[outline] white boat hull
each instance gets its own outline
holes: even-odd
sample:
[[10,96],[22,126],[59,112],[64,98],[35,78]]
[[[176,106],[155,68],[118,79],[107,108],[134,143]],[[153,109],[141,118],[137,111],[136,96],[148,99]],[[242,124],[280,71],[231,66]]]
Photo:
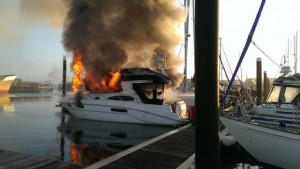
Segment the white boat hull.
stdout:
[[300,165],[300,158],[299,154],[300,150],[300,135],[295,133],[278,130],[273,129],[260,126],[256,124],[248,123],[229,118],[224,117],[220,116],[220,119],[222,122],[238,142],[253,156],[258,160],[265,163],[284,168],[293,169],[298,169]]
[[108,101],[90,100],[86,103],[85,100],[82,100],[83,108],[78,107],[70,101],[61,101],[61,106],[69,111],[71,115],[75,116],[75,117],[84,119],[114,122],[131,123],[147,124],[164,125],[174,126],[183,124],[188,123],[188,119],[181,119],[177,113],[172,113],[170,105],[161,105],[145,104],[132,102],[132,103],[128,102],[118,101]]

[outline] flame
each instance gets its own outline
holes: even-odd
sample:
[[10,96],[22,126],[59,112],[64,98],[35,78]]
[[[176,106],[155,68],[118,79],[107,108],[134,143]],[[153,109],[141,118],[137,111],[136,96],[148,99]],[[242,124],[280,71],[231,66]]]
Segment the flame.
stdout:
[[104,149],[104,147],[100,146],[93,146],[88,144],[82,143],[81,144],[71,143],[70,145],[71,149],[70,156],[71,154],[72,163],[78,165],[82,165],[87,166],[101,160],[106,158],[114,154],[115,154],[115,152]]
[[73,80],[72,88],[74,92],[77,92],[79,89],[79,85],[82,84],[83,80],[82,79],[82,74],[83,66],[81,61],[82,57],[81,53],[79,49],[76,49],[74,54],[73,63],[73,69],[74,73]]
[[70,144],[71,148],[71,156],[73,164],[75,164],[80,165],[81,163],[80,156],[80,152],[77,150],[76,145],[77,144],[72,143]]
[[[100,80],[96,79],[91,72],[85,72],[85,77],[86,75],[84,82],[89,91],[105,93],[112,92],[117,92],[122,90],[120,82],[121,77],[120,70],[119,68],[117,71],[109,73],[106,77],[104,77]],[[74,92],[78,92],[79,91],[79,87],[83,84],[82,73],[84,69],[82,62],[82,55],[80,49],[76,49],[74,53],[73,64],[73,69],[74,73],[73,80],[72,88]]]
[[89,89],[90,90],[96,92],[106,93],[111,92],[117,92],[122,90],[121,87],[120,81],[121,77],[120,70],[115,71],[117,72],[112,72],[107,76],[103,78],[98,82],[95,80],[91,74],[87,74],[86,78],[86,82]]

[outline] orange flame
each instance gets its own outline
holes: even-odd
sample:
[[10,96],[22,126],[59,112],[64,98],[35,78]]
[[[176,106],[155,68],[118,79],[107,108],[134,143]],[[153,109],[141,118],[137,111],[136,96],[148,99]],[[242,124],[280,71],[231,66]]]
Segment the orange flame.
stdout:
[[96,92],[106,93],[109,92],[117,92],[122,90],[121,88],[120,79],[121,77],[120,70],[119,70],[115,72],[112,72],[107,76],[103,78],[98,82],[93,78],[91,74],[87,74],[86,78],[86,82],[89,89],[90,90]]
[[71,145],[71,154],[72,162],[75,164],[80,165],[81,164],[80,160],[81,162],[80,157],[80,152],[77,150],[76,145],[77,144],[71,143],[70,147]]
[[70,156],[71,154],[72,163],[78,165],[82,165],[86,166],[106,158],[116,153],[105,149],[101,146],[92,146],[88,144],[83,143],[79,144],[71,143],[70,145],[71,149]]
[[[105,77],[98,81],[94,78],[92,73],[90,72],[85,72],[86,76],[84,82],[89,91],[105,93],[110,92],[117,92],[122,90],[120,82],[121,74],[120,75],[120,70],[115,71],[117,72],[112,72],[110,73]],[[82,62],[82,55],[80,49],[76,49],[74,54],[73,63],[73,69],[74,73],[73,80],[72,88],[74,92],[78,92],[79,91],[79,87],[83,84],[82,73],[84,69]]]
[[73,68],[74,72],[72,88],[74,92],[77,92],[79,89],[79,85],[82,84],[83,80],[82,79],[82,74],[83,66],[81,60],[82,58],[81,53],[79,49],[76,49],[74,54],[73,63]]

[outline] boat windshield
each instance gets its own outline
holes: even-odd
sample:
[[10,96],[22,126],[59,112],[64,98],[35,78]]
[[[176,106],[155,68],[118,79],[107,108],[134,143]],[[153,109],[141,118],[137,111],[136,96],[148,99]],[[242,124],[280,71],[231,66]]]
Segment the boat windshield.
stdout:
[[269,94],[269,98],[268,96],[267,102],[273,102],[271,103],[278,102],[281,88],[281,86],[273,86],[271,93]]
[[300,99],[299,92],[300,94],[300,89],[299,87],[291,86],[273,86],[272,90],[267,100],[268,103],[291,103],[299,101]]
[[296,97],[299,93],[300,92],[300,88],[294,87],[287,87],[285,88],[284,97],[284,102],[287,103],[291,103]]
[[163,104],[164,98],[164,84],[146,83],[135,83],[137,84],[133,84],[133,87],[136,92],[142,100],[144,103],[153,104]]

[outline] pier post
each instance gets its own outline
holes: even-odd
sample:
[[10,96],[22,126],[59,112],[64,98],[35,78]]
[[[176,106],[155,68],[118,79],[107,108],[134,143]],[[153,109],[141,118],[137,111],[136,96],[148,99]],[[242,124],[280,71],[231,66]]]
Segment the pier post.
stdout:
[[218,112],[219,106],[219,90],[218,67],[218,47],[219,49],[218,41],[219,37],[218,33],[219,25],[218,16],[219,0],[197,0],[195,3],[195,40],[194,44],[195,56],[195,82],[196,80],[195,90],[196,123],[195,138],[195,164],[196,168],[213,168],[215,169],[220,168],[220,150],[219,127],[219,116]]
[[63,70],[62,85],[62,96],[65,97],[66,93],[66,56],[64,56],[63,59]]
[[262,62],[260,57],[257,58],[256,69],[257,67],[256,76],[256,83],[257,97],[256,104],[259,105],[262,103]]
[[[62,85],[62,97],[65,97],[66,95],[66,56],[64,56],[63,59],[63,68]],[[60,159],[63,160],[64,160],[64,156],[65,152],[64,151],[65,141],[63,133],[61,131],[60,146]],[[64,108],[62,108],[61,115],[61,126],[64,127],[65,125],[65,112]]]
[[263,89],[264,93],[264,101],[265,103],[268,95],[267,84],[268,86],[267,73],[268,72],[264,71],[264,91]]

